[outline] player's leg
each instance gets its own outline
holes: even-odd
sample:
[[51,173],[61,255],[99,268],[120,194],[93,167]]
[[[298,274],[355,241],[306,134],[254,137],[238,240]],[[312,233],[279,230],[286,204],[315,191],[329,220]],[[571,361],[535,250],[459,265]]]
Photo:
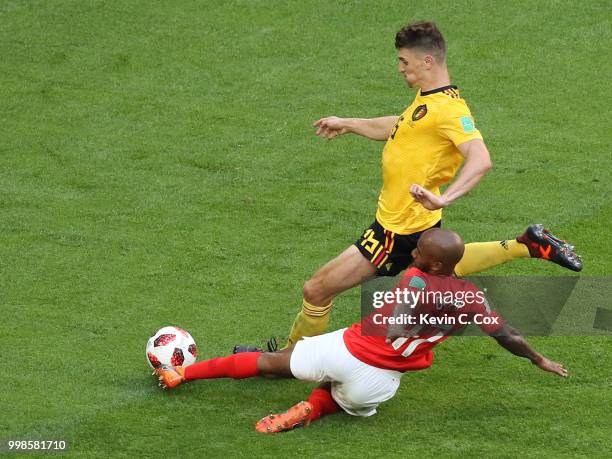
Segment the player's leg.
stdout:
[[374,415],[379,405],[393,397],[397,391],[400,385],[402,373],[397,371],[375,367],[359,360],[348,351],[343,341],[335,358],[338,363],[333,366],[333,371],[329,371],[333,380],[331,390],[332,397],[344,411],[351,415],[366,417]]
[[200,361],[185,367],[162,366],[155,369],[153,374],[159,378],[160,385],[165,388],[173,388],[184,382],[201,379],[213,379],[224,378],[241,379],[258,376],[266,377],[271,376],[290,378],[319,382],[325,381],[329,372],[328,368],[334,364],[330,357],[330,348],[338,347],[340,343],[344,346],[342,337],[344,330],[336,331],[298,342],[294,347],[287,348],[277,352],[246,352],[233,354],[229,356]]
[[329,262],[317,271],[304,285],[304,295],[302,308],[292,325],[287,346],[291,346],[304,336],[315,336],[324,332],[328,323],[334,297],[340,293],[353,287],[375,276],[376,268],[369,260],[365,258],[355,246],[351,245],[337,257]]
[[465,248],[464,255],[455,268],[455,276],[462,277],[485,270],[512,260],[529,257],[529,251],[525,245],[515,240],[503,240],[501,241],[479,242],[465,244]]
[[[291,373],[297,379],[322,383],[349,378],[352,368],[347,368],[343,361],[347,352],[343,337],[345,329],[341,329],[330,333],[306,338],[297,342],[291,355],[290,364]],[[324,415],[334,413],[340,409],[331,394],[331,385],[324,384],[312,392],[307,401],[298,403],[283,413],[266,416],[257,423],[256,428],[259,432],[268,433],[281,432],[299,426],[304,426]]]
[[289,348],[275,353],[248,352],[235,354],[225,357],[220,357],[195,363],[186,367],[175,367],[163,366],[155,369],[154,374],[158,377],[160,386],[164,388],[173,388],[184,382],[202,379],[211,379],[224,378],[241,379],[258,376],[271,376],[293,378],[290,367],[290,362],[293,349]]
[[355,286],[368,279],[373,277],[376,273],[376,269],[359,251],[354,245],[351,245],[338,256],[319,269],[304,285],[303,294],[305,300],[314,305],[319,305],[328,304],[338,294]]
[[296,427],[301,426],[306,427],[312,422],[326,415],[332,414],[341,410],[340,406],[336,403],[331,394],[331,383],[324,383],[313,390],[306,401],[303,401],[293,406],[283,413],[268,415],[256,423],[256,430],[262,433],[275,433],[290,430]]
[[333,332],[311,337],[306,337],[298,342],[293,349],[290,362],[291,372],[297,379],[325,383],[312,391],[307,400],[298,403],[282,413],[269,415],[260,420],[256,425],[256,430],[263,433],[273,433],[289,430],[299,426],[304,426],[324,415],[339,411],[340,407],[333,398],[331,394],[331,381],[350,378],[353,368],[344,362],[345,358],[348,353],[343,339],[345,328]]
[[302,309],[295,320],[289,335],[288,346],[296,342],[304,336],[315,336],[324,332],[328,322],[333,298],[340,293],[362,283],[378,274],[384,276],[392,276],[406,268],[411,261],[410,254],[422,232],[401,236],[385,229],[378,221],[374,221],[372,225],[366,229],[359,239],[339,256],[324,266],[310,279],[304,284],[304,296]]
[[556,237],[541,225],[530,225],[525,232],[514,240],[472,243],[466,244],[464,256],[457,265],[455,269],[455,274],[460,277],[485,270],[514,259],[523,258],[539,258],[553,262],[563,267],[577,272],[582,270],[582,260],[576,253],[573,246]]
[[297,343],[291,361],[291,369],[296,378],[306,380],[330,380],[330,384],[321,386],[313,391],[307,401],[300,402],[283,413],[270,415],[259,421],[256,426],[257,430],[264,433],[271,433],[289,430],[299,426],[305,426],[322,416],[342,410],[354,416],[370,416],[376,413],[376,409],[379,404],[393,397],[400,385],[401,373],[396,371],[377,368],[360,361],[347,350],[343,337],[344,329],[316,337],[308,337]]

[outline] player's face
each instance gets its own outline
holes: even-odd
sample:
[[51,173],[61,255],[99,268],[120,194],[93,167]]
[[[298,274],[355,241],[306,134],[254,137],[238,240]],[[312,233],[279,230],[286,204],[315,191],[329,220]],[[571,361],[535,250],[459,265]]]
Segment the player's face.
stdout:
[[418,242],[416,246],[411,253],[413,260],[413,265],[419,269],[424,272],[428,272],[430,268],[430,261],[428,258],[427,254],[420,250]]
[[415,248],[411,253],[413,260],[413,265],[419,269],[424,272],[435,272],[439,271],[442,266],[442,263],[436,259],[431,250],[427,250],[426,244],[422,243],[422,238],[420,238]]
[[398,70],[405,80],[409,87],[419,86],[425,73],[427,66],[425,55],[424,55],[416,50],[401,48],[397,51],[399,61],[398,66]]

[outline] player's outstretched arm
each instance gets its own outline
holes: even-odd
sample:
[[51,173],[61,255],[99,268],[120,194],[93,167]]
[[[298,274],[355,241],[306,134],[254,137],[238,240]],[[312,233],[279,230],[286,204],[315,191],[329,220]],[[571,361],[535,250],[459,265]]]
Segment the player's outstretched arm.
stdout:
[[389,116],[366,119],[356,118],[342,118],[334,116],[322,118],[314,122],[313,126],[317,128],[316,135],[330,140],[341,134],[352,133],[374,140],[387,140],[399,118],[398,116]]
[[484,142],[480,139],[474,139],[459,145],[458,149],[465,158],[465,162],[461,171],[457,178],[445,191],[440,197],[418,184],[413,184],[410,189],[412,196],[426,208],[430,210],[434,210],[445,207],[474,188],[486,173],[491,169],[492,165],[489,152]]
[[533,349],[525,339],[516,329],[504,324],[502,327],[491,335],[500,345],[513,354],[530,360],[535,365],[542,370],[554,373],[562,377],[567,377],[568,373],[562,364],[551,361]]

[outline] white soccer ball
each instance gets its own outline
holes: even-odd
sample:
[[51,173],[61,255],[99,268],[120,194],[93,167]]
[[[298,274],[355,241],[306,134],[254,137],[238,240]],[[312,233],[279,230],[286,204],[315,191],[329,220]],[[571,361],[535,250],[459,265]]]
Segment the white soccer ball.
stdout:
[[188,332],[178,327],[172,326],[167,326],[158,330],[148,341],[146,347],[146,353],[147,361],[152,368],[156,368],[162,365],[181,366],[188,366],[195,362],[197,355],[197,347],[194,339]]

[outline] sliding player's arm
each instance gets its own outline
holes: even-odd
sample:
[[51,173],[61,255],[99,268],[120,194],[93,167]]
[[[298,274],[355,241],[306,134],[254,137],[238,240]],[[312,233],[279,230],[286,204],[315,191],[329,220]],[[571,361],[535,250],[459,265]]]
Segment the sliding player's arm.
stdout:
[[322,118],[314,122],[313,126],[317,128],[316,135],[330,140],[341,134],[352,133],[374,140],[387,140],[399,118],[398,116],[389,116],[365,119],[361,118],[341,118],[333,116]]
[[563,377],[565,377],[569,374],[562,364],[557,363],[550,360],[534,350],[519,332],[508,325],[504,324],[501,328],[490,334],[500,345],[513,354],[520,357],[528,359],[539,368],[545,371],[551,372]]
[[419,202],[426,208],[430,210],[434,210],[445,207],[457,199],[466,194],[473,189],[487,172],[491,169],[492,165],[489,152],[483,140],[481,139],[473,139],[459,145],[457,148],[465,159],[464,165],[457,179],[447,188],[443,194],[439,196],[417,184],[411,186],[410,191],[415,200]]

